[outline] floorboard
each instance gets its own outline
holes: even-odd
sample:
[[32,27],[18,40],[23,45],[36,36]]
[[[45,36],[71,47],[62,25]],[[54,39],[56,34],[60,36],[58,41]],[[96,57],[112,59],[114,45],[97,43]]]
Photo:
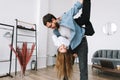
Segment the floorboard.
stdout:
[[[49,67],[41,69],[38,69],[38,71],[30,71],[32,70],[26,71],[26,74],[22,79],[19,73],[18,72],[17,76],[14,76],[13,74],[13,78],[8,77],[0,78],[0,80],[59,80],[57,77],[56,72],[53,66],[49,66]],[[90,65],[88,69],[89,76],[89,80],[120,80],[120,74],[110,73],[102,72],[96,69],[94,69],[92,70]],[[74,64],[74,70],[72,80],[80,80],[80,75],[79,77],[80,72],[79,71],[78,64]]]

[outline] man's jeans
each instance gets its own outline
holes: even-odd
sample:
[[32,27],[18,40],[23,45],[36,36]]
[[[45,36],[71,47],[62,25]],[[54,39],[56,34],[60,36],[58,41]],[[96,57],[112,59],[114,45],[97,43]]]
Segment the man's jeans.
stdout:
[[88,46],[86,37],[83,37],[82,42],[80,44],[74,51],[78,53],[79,61],[80,77],[80,80],[88,80],[88,66],[87,62],[88,52]]

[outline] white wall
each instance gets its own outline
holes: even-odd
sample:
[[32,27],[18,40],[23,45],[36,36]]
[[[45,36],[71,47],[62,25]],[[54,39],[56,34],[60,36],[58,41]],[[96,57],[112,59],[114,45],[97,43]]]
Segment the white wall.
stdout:
[[[46,13],[47,10],[48,12],[48,7],[47,5],[49,4],[47,4],[48,0],[0,0],[0,23],[8,24],[11,25],[15,26],[16,23],[15,20],[16,19],[31,23],[36,24],[37,24],[37,28],[38,34],[37,32],[38,42],[38,68],[46,67],[46,61],[47,45],[47,30],[44,26],[43,28],[42,22],[42,18],[41,16]],[[9,72],[9,63],[6,62],[2,63],[0,61],[0,74],[4,74],[8,72]],[[14,62],[15,62],[13,57],[12,62],[12,72],[13,72],[15,68],[14,69],[15,65]],[[6,44],[5,40],[1,45],[2,45]],[[27,67],[28,68],[30,68],[30,62]],[[20,70],[19,63],[18,65],[18,70]],[[15,38],[14,40],[14,47],[15,45]],[[41,3],[45,3],[46,5],[45,5]],[[0,54],[5,54],[1,52]],[[13,55],[14,57],[14,52]],[[1,57],[3,57],[2,55]]]
[[[53,44],[51,37],[52,33],[52,31],[47,29],[42,23],[42,16],[49,12],[55,14],[55,16],[59,17],[60,16],[71,7],[76,0],[0,0],[0,22],[3,23],[14,25],[15,25],[15,20],[16,18],[21,20],[37,24],[38,34],[37,32],[38,42],[38,66],[39,68],[46,67],[47,61],[48,61],[46,58],[47,55],[54,56],[52,55],[56,54],[56,49]],[[94,26],[96,32],[94,36],[90,37],[88,37],[89,50],[88,61],[89,59],[89,64],[91,64],[91,58],[94,52],[99,49],[120,49],[119,43],[120,39],[119,35],[120,33],[119,28],[120,22],[120,12],[119,7],[120,1],[118,0],[112,1],[114,0],[92,0],[92,1],[91,20]],[[118,29],[117,33],[111,36],[106,36],[108,35],[103,34],[102,30],[102,26],[107,22],[109,22],[110,21],[117,23]],[[3,71],[0,70],[0,74],[8,72],[7,68],[8,68],[6,64],[5,63],[4,66],[2,68],[4,67]],[[12,71],[14,71],[14,60],[12,63]],[[0,66],[4,64],[3,63],[0,63]],[[2,45],[4,45],[3,43]],[[29,65],[28,67],[30,67]]]
[[[96,50],[103,49],[120,49],[119,41],[120,39],[120,30],[119,25],[120,27],[120,21],[119,23],[120,19],[120,11],[119,7],[120,1],[118,0],[112,1],[114,0],[92,0],[91,16],[91,20],[94,26],[96,32],[94,36],[90,37],[88,37],[89,47],[89,64],[91,64],[91,58],[93,54]],[[118,27],[117,31],[114,35],[108,36],[103,33],[102,29],[103,25],[104,25],[108,22],[112,22],[116,23],[117,27]]]
[[14,22],[16,18],[21,20],[26,21],[33,23],[36,23],[36,16],[37,16],[35,12],[36,12],[36,0],[0,0],[0,11],[1,9],[0,14],[0,22],[1,22],[14,25],[16,23]]
[[38,5],[37,3],[38,6],[37,13],[38,11],[37,15],[38,13],[37,18],[38,32],[37,34],[38,38],[38,56],[39,58],[38,63],[39,65],[38,66],[39,68],[46,67],[46,62],[47,64],[46,59],[47,61],[46,57],[47,59],[48,44],[47,46],[48,42],[48,29],[44,26],[42,22],[42,18],[45,14],[49,12],[49,0],[37,0]]
[[[88,64],[91,64],[91,59],[93,54],[96,50],[103,49],[120,49],[119,41],[120,39],[119,35],[120,33],[119,29],[120,21],[119,23],[120,19],[120,10],[119,8],[120,0],[114,0],[116,1],[110,0],[91,0],[92,4],[91,5],[91,22],[92,22],[95,29],[95,35],[91,37],[87,37],[88,39],[89,52],[88,55],[89,56],[88,59]],[[77,0],[51,0],[50,3],[50,13],[52,13],[56,16],[58,17],[62,15],[62,13],[63,13],[67,10],[72,7],[73,3],[74,2]],[[117,33],[111,36],[108,36],[103,33],[102,30],[103,25],[104,25],[108,22],[115,22],[118,27]],[[51,39],[52,32],[53,31],[49,30],[49,36],[48,40],[49,38],[48,46],[49,46],[48,50],[48,54],[51,54],[52,55],[56,53],[55,50],[53,43]]]

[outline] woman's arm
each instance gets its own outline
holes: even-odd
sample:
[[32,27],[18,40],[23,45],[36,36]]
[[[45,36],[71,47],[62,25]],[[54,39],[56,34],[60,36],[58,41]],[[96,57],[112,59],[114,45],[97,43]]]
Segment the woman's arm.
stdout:
[[80,0],[76,2],[71,9],[64,13],[64,15],[71,17],[74,17],[79,11],[82,7],[82,0]]

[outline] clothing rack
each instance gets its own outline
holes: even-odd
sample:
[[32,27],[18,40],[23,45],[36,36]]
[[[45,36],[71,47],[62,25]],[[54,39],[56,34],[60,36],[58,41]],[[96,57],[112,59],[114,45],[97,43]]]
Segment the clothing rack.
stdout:
[[[35,43],[36,49],[35,47],[36,52],[35,50],[36,64],[35,68],[37,71],[37,35],[36,24],[34,24],[27,22],[16,19],[15,18],[16,24],[16,49],[19,43],[20,44],[24,42],[24,40],[19,40],[18,37],[20,36],[24,38],[33,38],[35,39],[34,43],[33,41],[26,41],[28,44]],[[15,76],[17,73],[17,57],[15,60]],[[31,33],[35,33],[33,35],[35,36],[29,35],[28,36],[27,31]],[[18,30],[22,31],[23,33],[24,31],[24,34],[19,32]],[[27,25],[27,26],[26,27],[26,25]],[[28,26],[30,27],[27,27]]]
[[[1,26],[5,26],[4,27],[0,27],[0,29],[4,30],[8,30],[12,31],[11,38],[11,45],[13,45],[14,32],[14,26],[6,24],[0,23]],[[9,72],[5,75],[0,76],[0,78],[10,76],[8,77],[13,77],[11,74],[11,70],[12,58],[12,50],[10,48],[10,56],[9,60],[1,60],[0,62],[9,62]],[[7,28],[9,27],[13,28],[11,29]],[[4,35],[3,37],[5,37]],[[9,46],[9,45],[8,44],[8,46]]]

